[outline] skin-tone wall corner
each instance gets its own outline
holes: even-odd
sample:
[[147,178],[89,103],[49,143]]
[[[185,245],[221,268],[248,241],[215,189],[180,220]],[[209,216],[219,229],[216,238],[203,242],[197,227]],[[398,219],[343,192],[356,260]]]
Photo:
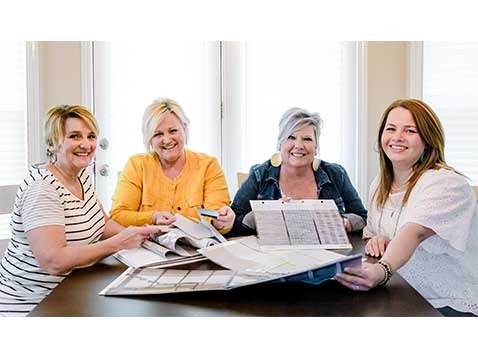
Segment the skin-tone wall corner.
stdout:
[[377,146],[377,137],[379,122],[384,111],[389,104],[396,99],[407,97],[407,42],[368,42],[368,140],[367,147],[368,169],[367,179],[369,186],[379,171],[379,164]]

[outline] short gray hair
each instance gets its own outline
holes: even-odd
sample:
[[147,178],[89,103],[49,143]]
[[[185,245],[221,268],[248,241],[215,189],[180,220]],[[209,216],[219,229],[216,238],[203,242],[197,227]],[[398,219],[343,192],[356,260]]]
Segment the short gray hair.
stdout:
[[166,114],[170,113],[174,113],[178,118],[182,127],[183,127],[185,134],[185,142],[187,142],[189,135],[189,121],[182,108],[176,101],[168,98],[159,98],[154,100],[151,104],[147,106],[144,112],[142,129],[143,135],[143,143],[147,151],[153,152],[151,145],[151,140],[155,130],[158,125],[163,119]]
[[313,127],[315,135],[316,145],[316,150],[318,155],[319,151],[319,139],[321,132],[323,122],[320,116],[317,112],[312,113],[304,109],[296,107],[294,107],[287,110],[282,116],[279,123],[279,132],[277,140],[277,148],[279,151],[281,146],[292,133],[305,127],[309,125]]

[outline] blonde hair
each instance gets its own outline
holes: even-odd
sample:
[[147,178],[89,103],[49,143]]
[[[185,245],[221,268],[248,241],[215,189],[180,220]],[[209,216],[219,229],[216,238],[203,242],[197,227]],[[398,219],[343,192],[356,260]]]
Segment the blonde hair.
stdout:
[[438,117],[431,107],[422,101],[417,99],[399,99],[390,104],[382,115],[378,136],[380,163],[380,173],[378,186],[374,194],[376,197],[377,206],[382,209],[390,193],[394,175],[392,163],[383,150],[381,143],[381,139],[387,120],[389,113],[394,109],[398,107],[404,108],[410,112],[415,122],[419,134],[425,145],[425,149],[419,160],[415,163],[413,172],[408,182],[407,189],[403,199],[402,206],[407,203],[411,192],[423,173],[430,169],[436,169],[445,168],[451,170],[455,170],[446,164],[444,155],[445,139],[444,130]]
[[93,131],[96,136],[98,136],[99,131],[97,123],[95,118],[91,112],[86,107],[78,105],[60,105],[51,108],[48,112],[44,124],[44,133],[47,146],[47,156],[50,158],[56,151],[65,137],[65,123],[68,118],[77,118],[83,120],[86,125]]
[[147,106],[144,112],[142,129],[143,135],[143,144],[148,152],[152,152],[154,151],[151,145],[151,140],[155,130],[158,125],[168,113],[172,113],[177,116],[186,136],[185,140],[186,144],[189,136],[189,120],[186,116],[181,106],[174,100],[167,98],[159,98],[154,100],[151,104]]

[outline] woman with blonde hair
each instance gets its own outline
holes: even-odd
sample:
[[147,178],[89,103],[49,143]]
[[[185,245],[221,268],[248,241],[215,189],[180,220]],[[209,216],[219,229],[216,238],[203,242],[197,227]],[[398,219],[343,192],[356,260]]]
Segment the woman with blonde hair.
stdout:
[[98,130],[95,118],[87,109],[81,106],[62,105],[53,108],[48,112],[45,124],[45,134],[49,161],[45,164],[33,165],[18,190],[11,219],[12,235],[0,266],[0,316],[25,316],[63,280],[73,269],[92,265],[101,259],[123,249],[138,247],[149,235],[161,231],[154,227],[130,227],[126,229],[109,218],[105,213],[95,194],[90,176],[87,169],[95,154]]
[[362,268],[349,268],[343,273],[337,275],[337,280],[349,288],[356,290],[368,290],[378,285],[385,285],[394,271],[398,271],[416,290],[445,315],[478,315],[478,220],[478,210],[475,196],[465,177],[446,164],[444,153],[445,138],[442,126],[435,112],[424,102],[414,99],[396,100],[386,109],[382,117],[378,135],[380,162],[380,174],[371,184],[367,225],[363,235],[367,241],[365,250],[368,255],[382,258],[375,264],[364,263]]
[[205,208],[219,211],[219,217],[212,220],[212,225],[223,233],[229,231],[232,226],[235,216],[229,205],[230,199],[224,174],[216,159],[203,153],[196,153],[185,148],[189,133],[189,121],[184,112],[177,102],[167,98],[160,98],[152,102],[145,110],[143,117],[143,140],[147,153],[134,155],[130,157],[119,177],[112,205],[111,216],[121,224],[126,225],[160,224],[167,225],[175,221],[174,214],[178,213],[189,218],[199,218],[195,208]]

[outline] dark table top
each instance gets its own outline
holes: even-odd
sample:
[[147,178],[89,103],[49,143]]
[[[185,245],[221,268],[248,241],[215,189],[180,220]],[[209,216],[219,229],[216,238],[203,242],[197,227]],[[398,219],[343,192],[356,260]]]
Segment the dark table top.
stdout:
[[[290,283],[262,284],[225,291],[193,292],[161,295],[125,296],[100,296],[99,292],[123,272],[127,267],[110,257],[89,268],[75,270],[47,297],[31,312],[30,316],[183,316],[191,317],[196,316],[208,317],[213,316],[231,317],[238,316],[393,316],[442,316],[434,308],[396,273],[385,287],[379,287],[367,292],[354,292],[333,281],[329,281],[319,286],[315,286],[302,283]],[[338,251],[347,254],[363,252],[363,246],[360,238],[352,235],[353,250]],[[195,269],[210,269],[214,264],[206,262],[193,264]]]

